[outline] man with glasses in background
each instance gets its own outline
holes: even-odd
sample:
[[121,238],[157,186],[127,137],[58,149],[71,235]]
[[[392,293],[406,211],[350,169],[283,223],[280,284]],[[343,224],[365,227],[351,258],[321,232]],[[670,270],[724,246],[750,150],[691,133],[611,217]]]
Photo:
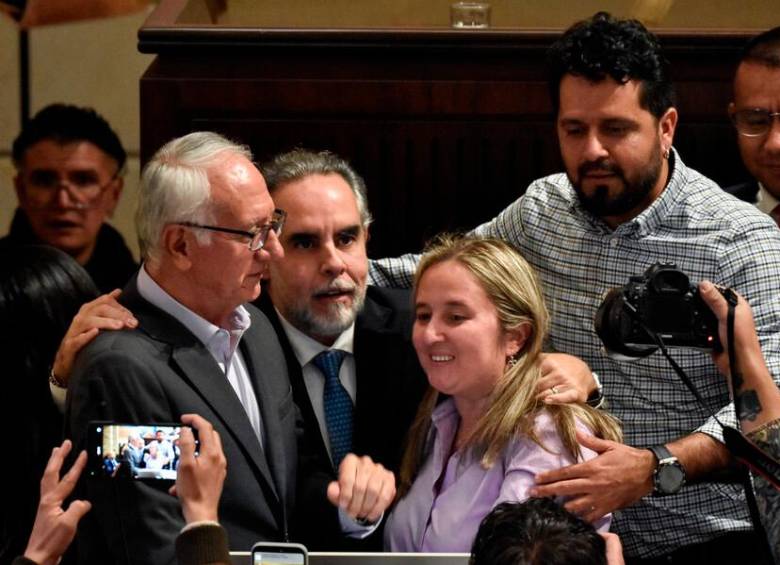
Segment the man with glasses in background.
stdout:
[[751,181],[725,189],[743,200],[753,203],[762,211],[768,214],[780,225],[780,27],[776,27],[753,38],[744,49],[734,80],[734,98],[728,110],[737,131],[737,139],[743,162],[753,177]]
[[[66,414],[66,436],[73,438],[75,454],[86,447],[89,421],[100,420],[147,424],[179,421],[184,413],[196,413],[212,422],[222,441],[228,467],[219,513],[233,550],[248,551],[256,541],[289,541],[314,516],[345,534],[359,537],[369,534],[395,495],[394,476],[369,458],[346,454],[336,479],[318,461],[301,429],[282,349],[268,318],[250,304],[261,292],[260,283],[271,263],[284,257],[279,239],[286,213],[275,208],[263,177],[252,162],[249,150],[211,132],[195,132],[167,143],[152,158],[142,171],[136,219],[143,265],[125,288],[120,300],[138,319],[138,328],[101,333],[79,354],[71,376]],[[79,556],[81,563],[172,563],[175,538],[185,524],[177,501],[164,490],[141,481],[85,480],[80,495],[93,502],[92,512],[80,523]]]
[[105,222],[114,212],[123,188],[122,175],[126,154],[118,137],[105,120],[92,109],[54,103],[43,109],[25,126],[13,143],[12,157],[17,171],[14,182],[19,205],[7,236],[0,241],[0,248],[6,245],[47,244],[66,252],[83,265],[102,293],[124,286],[137,267],[132,255],[119,233]]

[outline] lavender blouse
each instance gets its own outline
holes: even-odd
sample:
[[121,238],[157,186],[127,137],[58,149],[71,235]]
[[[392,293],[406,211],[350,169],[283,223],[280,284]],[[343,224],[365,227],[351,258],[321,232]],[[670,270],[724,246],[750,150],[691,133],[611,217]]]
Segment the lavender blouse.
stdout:
[[[409,492],[398,503],[389,518],[385,530],[385,548],[395,552],[469,552],[481,520],[499,503],[509,501],[521,501],[528,498],[528,491],[535,483],[534,477],[537,473],[562,467],[575,463],[564,448],[549,414],[542,410],[534,421],[537,437],[549,451],[525,437],[518,437],[507,446],[501,456],[490,469],[483,469],[478,458],[457,451],[448,457],[458,428],[459,416],[451,398],[436,407],[432,415],[432,447]],[[612,518],[608,515],[595,525],[606,532]],[[596,457],[595,452],[581,447],[584,460]],[[591,432],[579,421],[576,427],[586,433]]]

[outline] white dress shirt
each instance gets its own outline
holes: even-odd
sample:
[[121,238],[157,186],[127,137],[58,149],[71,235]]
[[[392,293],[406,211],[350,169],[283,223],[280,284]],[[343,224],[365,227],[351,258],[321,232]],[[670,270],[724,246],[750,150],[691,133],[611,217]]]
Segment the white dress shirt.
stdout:
[[346,330],[340,334],[329,348],[305,334],[290,324],[277,309],[277,314],[295,355],[302,369],[302,373],[307,392],[319,425],[320,432],[329,454],[332,456],[325,415],[323,396],[325,379],[322,373],[313,362],[314,358],[321,353],[330,349],[339,350],[346,352],[339,371],[339,379],[351,398],[354,407],[356,399],[356,379],[355,362],[353,354],[354,338],[354,323]]
[[[277,311],[279,319],[301,368],[305,386],[317,419],[322,438],[330,456],[332,456],[325,415],[323,396],[325,377],[313,362],[314,357],[331,348],[346,352],[339,373],[339,380],[347,391],[354,405],[356,401],[356,373],[354,355],[354,323],[337,337],[331,347],[325,346],[294,327]],[[349,537],[360,539],[372,534],[381,522],[384,515],[374,524],[364,525],[353,520],[339,507],[338,512],[342,531]]]
[[757,194],[757,198],[755,204],[758,209],[767,214],[771,214],[772,211],[780,202],[777,198],[773,195],[759,182],[758,185],[759,189]]

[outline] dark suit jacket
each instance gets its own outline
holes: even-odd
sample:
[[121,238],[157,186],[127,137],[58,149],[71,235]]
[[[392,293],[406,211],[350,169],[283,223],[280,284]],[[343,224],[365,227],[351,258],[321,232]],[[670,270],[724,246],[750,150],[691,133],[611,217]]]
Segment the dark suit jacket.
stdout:
[[746,182],[723,188],[725,191],[735,196],[741,200],[751,203],[755,203],[757,200],[758,191],[759,189],[758,184],[754,179]]
[[[66,417],[66,434],[74,440],[76,453],[85,447],[87,424],[91,419],[134,423],[177,422],[183,413],[197,413],[211,422],[219,432],[229,468],[219,507],[220,520],[228,532],[232,550],[249,550],[257,540],[287,540],[290,516],[295,500],[295,483],[300,427],[283,355],[274,331],[263,314],[248,305],[252,323],[241,342],[241,350],[253,382],[263,421],[266,444],[261,448],[242,406],[224,374],[206,348],[177,321],[139,296],[134,277],[122,295],[122,301],[140,322],[138,329],[102,333],[78,357],[69,389]],[[167,487],[131,481],[86,478],[82,491],[94,505],[79,529],[79,554],[81,563],[133,563],[152,565],[174,562],[174,541],[184,523],[178,501],[166,492]]]
[[[397,474],[403,450],[406,433],[415,416],[419,403],[428,385],[411,342],[412,314],[410,290],[404,289],[391,289],[369,286],[364,307],[356,319],[354,350],[356,373],[356,401],[353,438],[353,452],[359,455],[367,455]],[[263,292],[259,304],[276,330],[286,358],[295,401],[302,413],[307,436],[314,438],[322,465],[332,465],[304,382],[300,366],[268,296],[268,292]],[[320,530],[314,532],[306,530],[304,540],[311,548],[323,550],[348,549],[368,549],[381,547],[381,535],[371,536],[373,540],[357,546],[348,540],[344,540]]]

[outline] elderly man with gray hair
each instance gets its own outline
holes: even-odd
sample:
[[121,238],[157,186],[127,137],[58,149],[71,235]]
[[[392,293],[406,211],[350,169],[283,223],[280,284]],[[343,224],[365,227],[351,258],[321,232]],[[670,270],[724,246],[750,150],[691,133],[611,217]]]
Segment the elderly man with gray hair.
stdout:
[[[122,294],[121,302],[136,315],[139,327],[101,334],[78,356],[70,382],[65,432],[74,439],[77,453],[85,445],[89,420],[107,420],[135,423],[174,422],[186,413],[196,413],[211,421],[221,437],[228,467],[219,513],[234,550],[247,550],[258,540],[287,540],[295,536],[295,515],[310,515],[309,506],[330,508],[327,514],[347,535],[362,536],[370,530],[395,495],[393,475],[367,457],[345,456],[336,481],[296,447],[303,437],[282,351],[267,318],[248,303],[260,295],[260,281],[270,264],[284,256],[278,239],[286,214],[276,208],[248,150],[212,133],[198,132],[173,140],[161,148],[146,166],[142,175],[136,219],[144,265]],[[162,488],[142,482],[92,479],[81,485],[94,508],[80,527],[79,557],[81,562],[172,563],[173,541],[185,523],[176,500]],[[296,498],[308,507],[296,512]]]

